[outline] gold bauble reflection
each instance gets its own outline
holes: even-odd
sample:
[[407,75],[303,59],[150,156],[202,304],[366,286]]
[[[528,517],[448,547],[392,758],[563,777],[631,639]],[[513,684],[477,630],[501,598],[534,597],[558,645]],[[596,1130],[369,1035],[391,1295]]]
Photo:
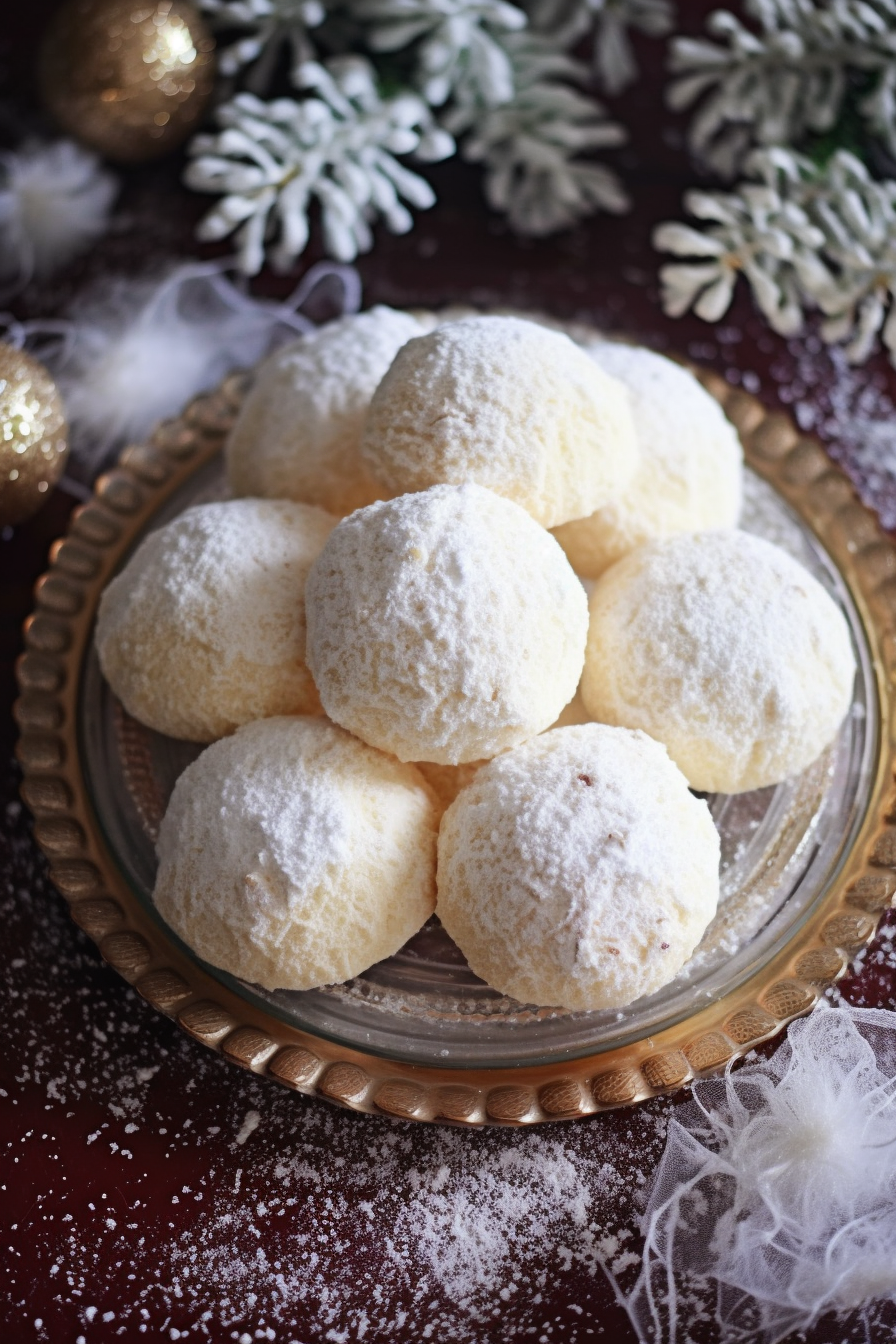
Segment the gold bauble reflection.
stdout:
[[215,74],[214,41],[193,4],[184,0],[69,0],[51,23],[41,54],[39,78],[45,102],[64,130],[109,159],[133,164],[159,157],[178,146],[195,129],[212,92]]
[[61,474],[67,452],[66,429],[61,399],[49,374],[41,363],[14,347],[0,343],[0,526],[22,522],[36,512]]

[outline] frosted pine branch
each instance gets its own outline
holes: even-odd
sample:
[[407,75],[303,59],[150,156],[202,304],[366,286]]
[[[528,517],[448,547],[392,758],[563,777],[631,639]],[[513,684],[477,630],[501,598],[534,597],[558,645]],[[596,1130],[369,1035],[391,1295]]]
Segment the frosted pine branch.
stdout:
[[838,118],[851,74],[863,76],[871,85],[858,107],[871,132],[896,154],[896,0],[744,0],[744,10],[756,27],[751,29],[725,9],[711,14],[707,26],[715,41],[682,37],[672,40],[670,68],[676,77],[668,88],[667,103],[676,112],[697,105],[689,130],[690,150],[725,177],[734,175],[751,145],[794,145],[810,133],[828,132]]
[[399,162],[397,157],[412,154],[425,161],[447,157],[455,148],[450,136],[434,124],[429,107],[408,91],[386,99],[378,94],[373,68],[364,58],[347,56],[302,66],[297,76],[304,99],[281,98],[266,103],[249,93],[240,93],[217,110],[220,132],[195,136],[190,146],[191,159],[184,182],[195,190],[222,194],[221,198],[199,225],[198,237],[213,241],[236,233],[242,269],[250,275],[259,272],[267,252],[274,269],[287,270],[306,247],[309,234],[309,209],[315,199],[320,206],[325,248],[336,260],[349,261],[372,246],[371,224],[379,217],[393,233],[407,232],[414,222],[407,205],[421,210],[433,205],[436,197],[429,183]]
[[671,31],[675,20],[675,7],[672,0],[530,0],[526,6],[534,29],[566,49],[588,34],[592,36],[593,64],[601,88],[609,95],[616,95],[636,80],[638,69],[629,35],[630,28],[655,38],[665,36]]
[[366,42],[372,52],[395,52],[412,46],[416,64],[415,85],[428,103],[438,108],[450,99],[459,104],[492,107],[508,100],[513,95],[513,75],[509,58],[502,45],[502,36],[525,28],[527,18],[520,8],[503,0],[350,0],[351,12],[363,23]]
[[662,223],[654,233],[654,246],[681,259],[660,269],[665,311],[677,317],[690,309],[707,321],[717,321],[729,307],[739,275],[746,277],[757,305],[775,330],[789,336],[800,331],[806,311],[822,313],[822,337],[830,343],[842,343],[850,362],[863,362],[882,340],[896,366],[896,180],[875,181],[855,156],[840,150],[822,170],[800,155],[780,148],[753,152],[747,162],[748,179],[730,193],[689,191],[684,205],[702,228],[680,223]]
[[251,66],[246,86],[254,93],[261,94],[267,90],[281,54],[286,50],[293,83],[304,64],[313,59],[315,51],[307,30],[319,27],[327,14],[323,0],[199,0],[200,8],[209,15],[216,29],[231,30],[242,34],[219,51],[218,60],[222,74],[232,76]]
[[469,132],[462,144],[462,156],[485,167],[485,195],[493,208],[507,214],[511,226],[520,233],[539,237],[566,228],[601,209],[618,214],[629,208],[628,198],[617,175],[607,166],[580,158],[583,153],[621,144],[626,138],[623,128],[606,118],[603,108],[574,87],[586,72],[546,39],[525,33],[508,36],[504,42],[512,64],[515,91],[511,100],[494,109],[459,108],[445,120],[454,133]]

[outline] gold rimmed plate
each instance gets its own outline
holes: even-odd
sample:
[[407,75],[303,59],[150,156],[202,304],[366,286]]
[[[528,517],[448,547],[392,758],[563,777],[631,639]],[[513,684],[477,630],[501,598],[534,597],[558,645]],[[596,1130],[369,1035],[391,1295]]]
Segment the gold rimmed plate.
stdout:
[[752,794],[708,799],[723,840],[722,899],[718,916],[691,962],[670,986],[620,1012],[584,1013],[516,1004],[478,981],[434,919],[397,955],[347,984],[301,993],[269,993],[202,964],[162,922],[152,906],[155,834],[174,780],[200,748],[156,735],[127,716],[100,675],[91,641],[100,591],[146,533],[195,503],[224,495],[221,449],[246,384],[236,376],[158,429],[147,444],[130,448],[74,517],[39,585],[19,671],[23,791],[57,886],[107,961],[190,1034],[244,1067],[357,1110],[431,1121],[518,1124],[582,1116],[667,1091],[727,1064],[810,1008],[870,938],[896,890],[896,822],[892,822],[894,748],[892,683],[896,665],[896,551],[817,442],[713,375],[699,375],[741,433],[748,465],[744,526],[789,549],[818,577],[844,611],[853,634],[858,668],[853,707],[835,743],[801,777]]

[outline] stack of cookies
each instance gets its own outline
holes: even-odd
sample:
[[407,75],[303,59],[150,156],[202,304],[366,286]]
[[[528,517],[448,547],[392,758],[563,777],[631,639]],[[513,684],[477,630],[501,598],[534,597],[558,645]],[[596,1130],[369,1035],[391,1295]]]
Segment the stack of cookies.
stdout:
[[210,745],[178,780],[161,828],[155,903],[168,924],[208,962],[268,988],[304,989],[348,979],[398,950],[435,910],[476,973],[498,990],[526,1003],[580,1010],[623,1007],[674,979],[699,942],[719,902],[719,840],[706,803],[692,791],[745,792],[802,771],[834,738],[851,702],[855,660],[844,615],[816,580],[777,547],[737,530],[743,481],[740,442],[719,407],[686,370],[647,350],[605,342],[580,344],[550,327],[513,317],[471,317],[445,323],[380,307],[336,322],[274,353],[257,372],[226,450],[232,500],[192,508],[148,537],[102,596],[96,638],[102,670],[127,710],[153,730]]

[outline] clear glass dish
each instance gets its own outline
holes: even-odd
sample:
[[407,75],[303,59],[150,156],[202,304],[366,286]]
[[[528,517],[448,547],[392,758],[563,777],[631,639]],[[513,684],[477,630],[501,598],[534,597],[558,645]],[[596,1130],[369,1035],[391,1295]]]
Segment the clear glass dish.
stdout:
[[[348,983],[311,991],[270,993],[206,965],[205,969],[243,999],[295,1027],[338,1044],[405,1063],[460,1068],[530,1067],[595,1055],[662,1032],[742,984],[791,940],[834,882],[866,813],[878,751],[879,713],[871,656],[864,629],[842,575],[811,530],[767,483],[748,470],[743,527],[786,548],[818,578],[841,607],[852,631],[858,669],[852,708],[835,742],[806,772],[775,787],[737,796],[714,795],[707,798],[722,839],[722,885],[719,912],[690,962],[670,985],[620,1011],[585,1013],[519,1004],[493,991],[470,972],[461,954],[434,917],[398,954]],[[79,720],[81,754],[93,809],[122,874],[141,903],[160,921],[152,905],[157,827],[177,776],[202,748],[156,734],[127,717],[101,676],[92,648],[82,678]],[[159,526],[191,505],[226,495],[219,458],[197,471],[153,517],[152,526]]]

